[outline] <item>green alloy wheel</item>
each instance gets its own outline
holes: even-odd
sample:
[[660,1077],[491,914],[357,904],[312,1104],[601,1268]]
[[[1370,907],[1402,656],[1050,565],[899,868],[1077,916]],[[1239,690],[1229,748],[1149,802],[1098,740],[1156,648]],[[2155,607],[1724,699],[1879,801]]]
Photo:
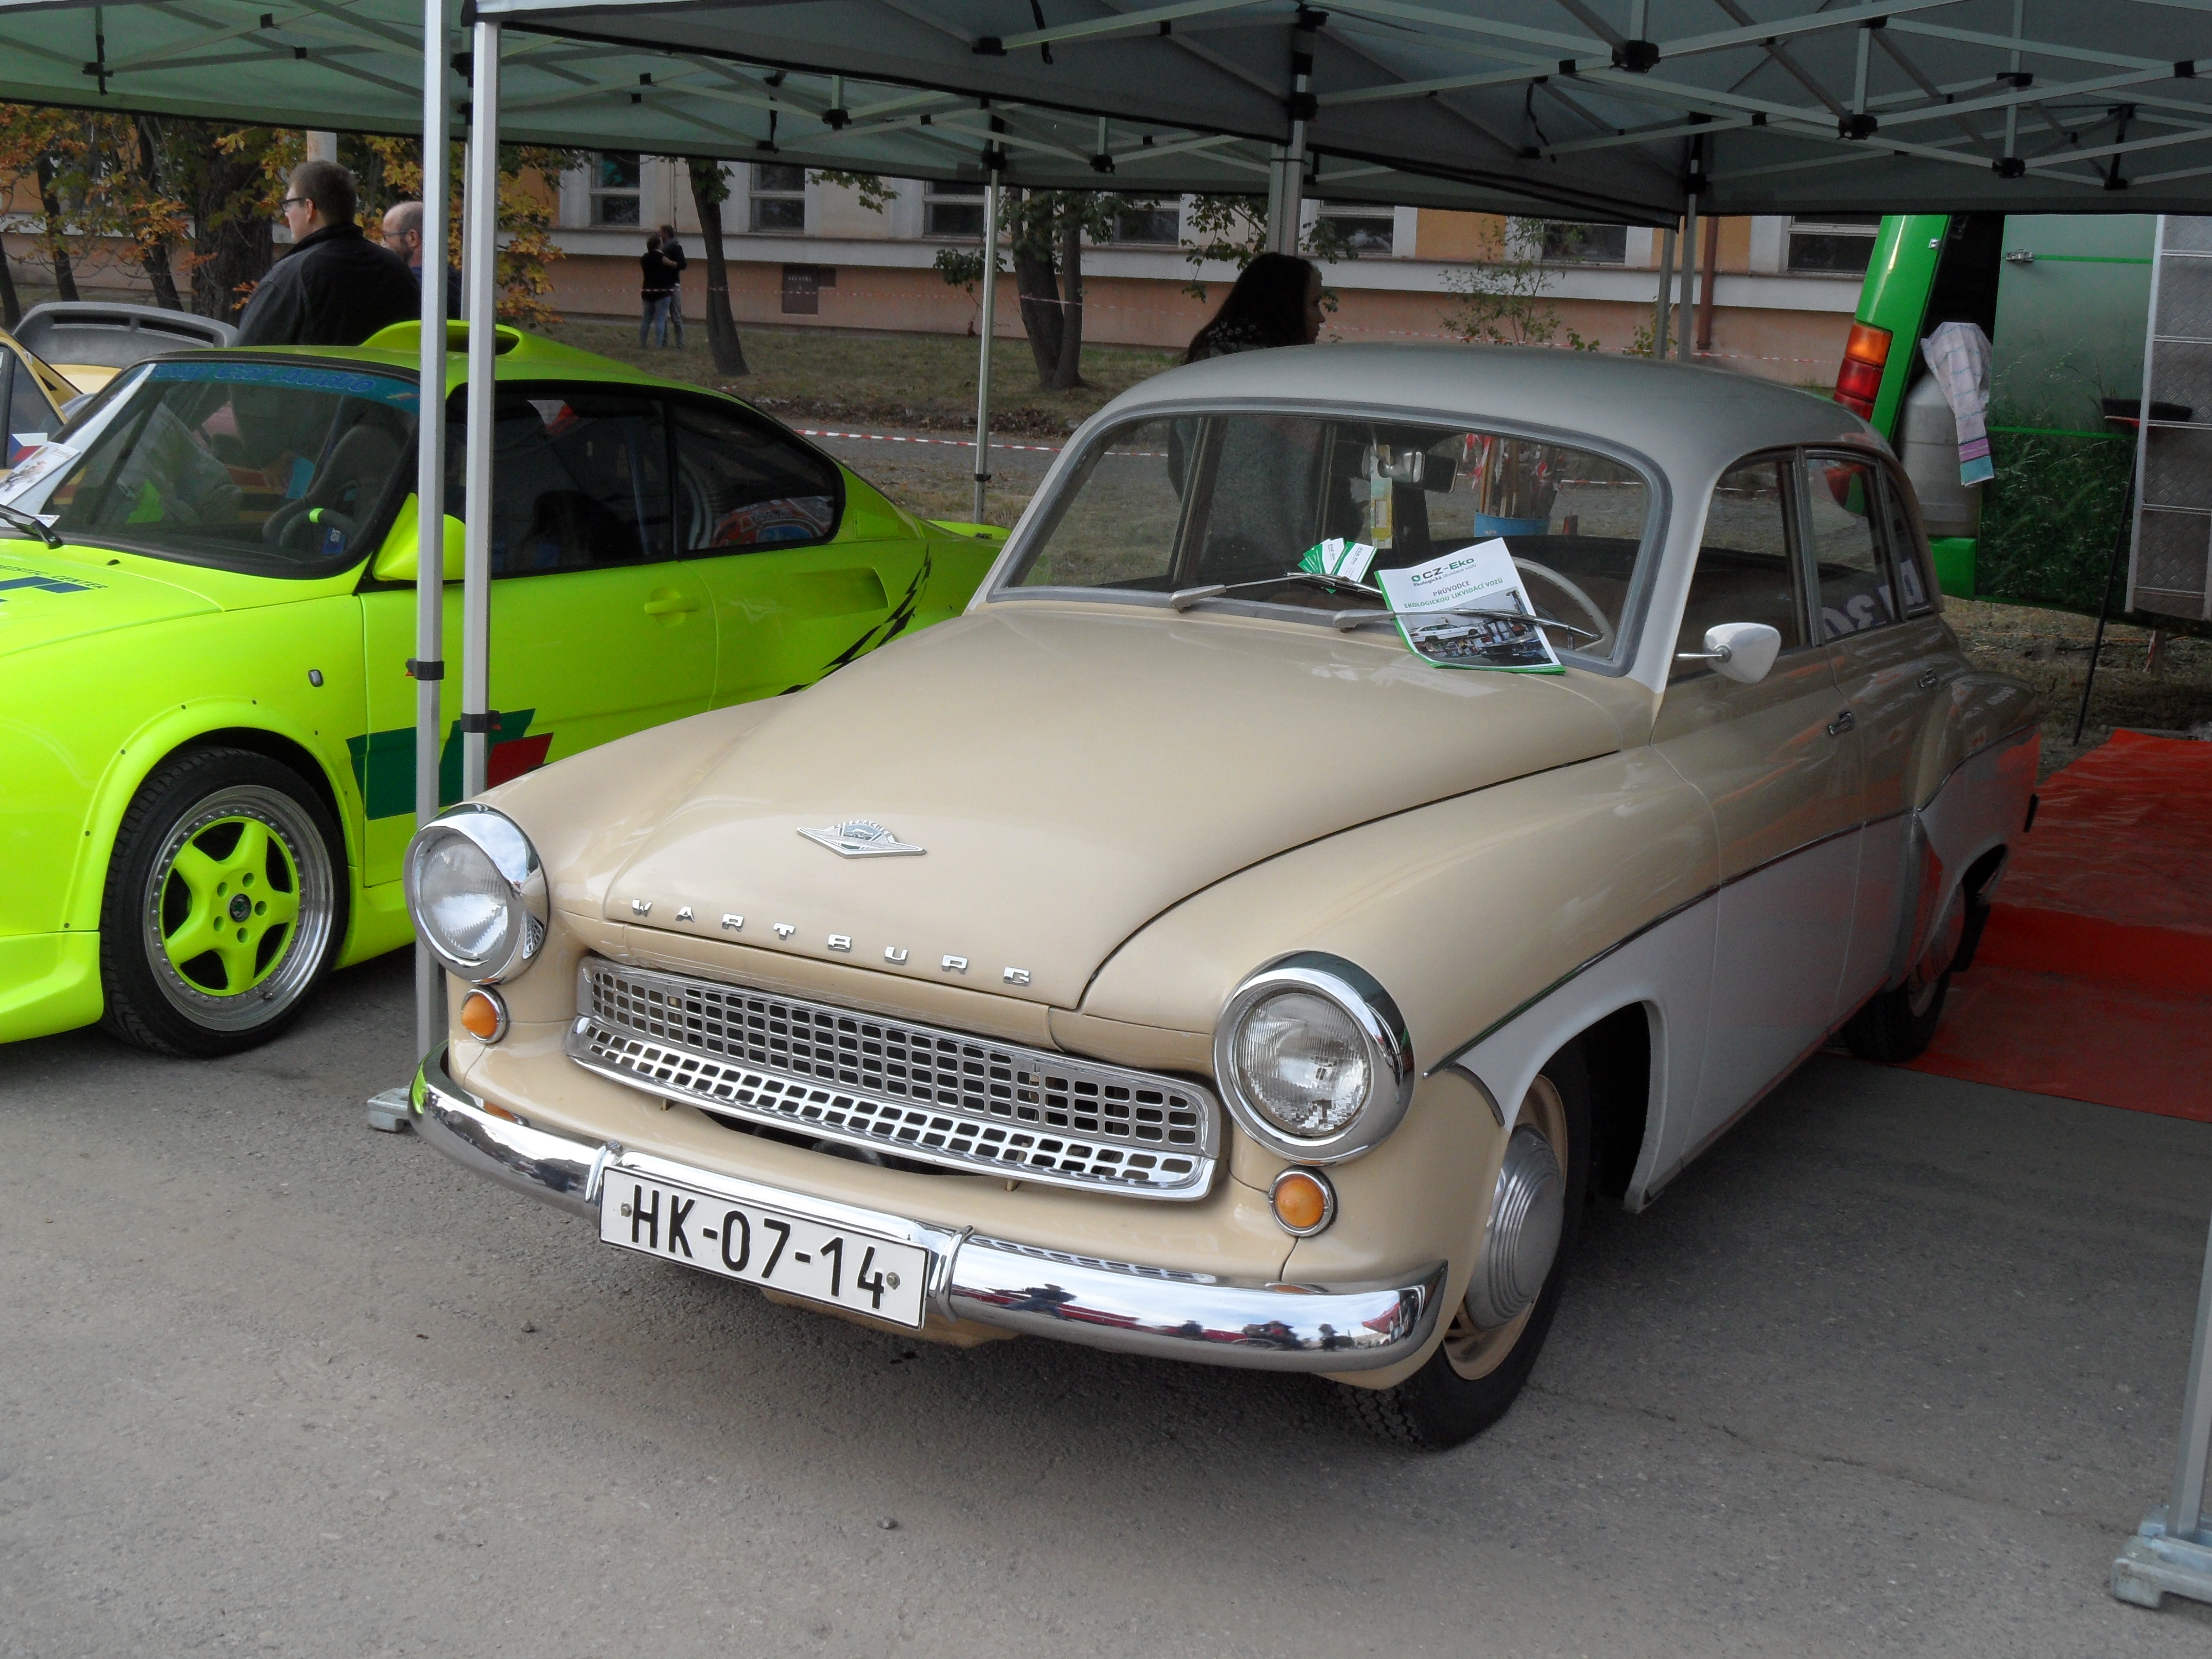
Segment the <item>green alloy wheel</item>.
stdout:
[[337,830],[319,793],[291,769],[258,753],[222,749],[199,750],[168,763],[147,780],[125,817],[110,871],[103,912],[101,963],[106,1029],[138,1046],[168,1054],[205,1057],[233,1053],[265,1040],[294,1017],[328,968],[342,935],[345,889],[339,875]]

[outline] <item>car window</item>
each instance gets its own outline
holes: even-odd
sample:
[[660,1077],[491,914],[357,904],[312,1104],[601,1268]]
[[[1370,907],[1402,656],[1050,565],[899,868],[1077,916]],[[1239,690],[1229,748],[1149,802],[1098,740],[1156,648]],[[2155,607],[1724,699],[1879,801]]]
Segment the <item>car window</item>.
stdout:
[[[1741,464],[1720,477],[1713,490],[1676,648],[1678,653],[1702,653],[1706,630],[1724,623],[1759,623],[1774,627],[1781,635],[1784,652],[1806,644],[1797,564],[1792,555],[1791,509],[1787,480],[1789,464],[1784,458],[1763,458]],[[1710,665],[1676,659],[1672,672],[1674,678],[1710,671]]]
[[1249,585],[1253,602],[1333,614],[1345,609],[1347,591],[1282,580],[1318,543],[1336,538],[1375,549],[1369,573],[1410,568],[1492,538],[1504,538],[1539,612],[1599,635],[1581,653],[1604,661],[1620,653],[1620,629],[1653,514],[1651,486],[1632,466],[1589,449],[1442,423],[1237,411],[1137,422],[1114,428],[1089,443],[1006,582],[1010,587],[1109,588],[1158,594],[1210,584]]
[[1917,521],[1912,514],[1905,493],[1909,487],[1896,473],[1885,471],[1883,485],[1884,521],[1889,553],[1898,586],[1898,596],[1907,616],[1921,615],[1934,609],[1933,589],[1925,565],[1926,556]]
[[1819,611],[1824,638],[1832,640],[1894,623],[1899,617],[1880,530],[1881,494],[1877,468],[1868,461],[1815,453],[1804,458],[1804,495],[1811,554],[1817,572]]
[[681,550],[725,552],[822,542],[834,536],[842,508],[842,477],[834,462],[773,425],[728,405],[674,398],[669,405],[676,451],[676,526]]
[[[592,387],[526,385],[500,387],[496,406],[493,465],[491,562],[494,576],[518,576],[641,563],[672,557],[667,442],[661,399],[651,394]],[[447,513],[461,518],[465,438],[464,403],[457,396],[448,449]]]
[[128,394],[129,401],[90,438],[82,459],[57,481],[43,503],[64,536],[128,544],[164,556],[269,574],[311,574],[341,568],[358,556],[396,500],[395,481],[411,470],[416,389],[413,380],[315,365],[222,361],[209,357],[156,363]]
[[0,467],[12,466],[23,451],[41,443],[60,429],[62,421],[31,368],[14,353],[0,347],[0,410],[4,410],[4,430],[0,430]]

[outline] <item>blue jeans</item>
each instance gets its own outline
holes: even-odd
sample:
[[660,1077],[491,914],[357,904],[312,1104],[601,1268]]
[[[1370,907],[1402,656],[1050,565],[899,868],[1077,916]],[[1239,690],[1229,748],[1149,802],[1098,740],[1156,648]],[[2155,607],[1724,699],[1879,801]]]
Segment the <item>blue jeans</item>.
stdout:
[[[684,326],[677,294],[648,296],[643,299],[639,337],[640,347],[652,343],[665,347],[672,325],[676,344],[680,349],[684,344]],[[648,336],[657,331],[658,338],[649,341]]]

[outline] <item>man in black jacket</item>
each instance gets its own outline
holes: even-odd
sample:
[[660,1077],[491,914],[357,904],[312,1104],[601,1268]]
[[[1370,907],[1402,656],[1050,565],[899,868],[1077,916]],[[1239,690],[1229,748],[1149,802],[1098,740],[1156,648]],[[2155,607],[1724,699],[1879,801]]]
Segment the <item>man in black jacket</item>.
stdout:
[[387,325],[420,317],[419,289],[405,261],[395,252],[368,240],[355,221],[358,198],[351,175],[336,162],[314,159],[294,170],[282,210],[296,240],[290,252],[275,264],[257,287],[240,321],[237,345],[355,345]]

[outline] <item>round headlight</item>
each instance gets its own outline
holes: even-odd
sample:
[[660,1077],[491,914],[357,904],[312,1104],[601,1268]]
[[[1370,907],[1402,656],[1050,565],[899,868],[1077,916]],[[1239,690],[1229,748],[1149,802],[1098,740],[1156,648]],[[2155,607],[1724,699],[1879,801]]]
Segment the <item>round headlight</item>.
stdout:
[[494,808],[468,802],[448,811],[416,834],[404,864],[404,890],[411,918],[421,939],[449,971],[472,983],[487,984],[517,975],[534,960],[544,940],[548,917],[546,886],[534,849],[519,826]]
[[1301,953],[1249,977],[1225,1006],[1215,1037],[1216,1073],[1225,1098],[1242,1127],[1262,1145],[1283,1156],[1310,1164],[1341,1162],[1373,1148],[1395,1127],[1411,1098],[1415,1076],[1410,1043],[1400,1011],[1377,982],[1352,963],[1317,953]]
[[1237,1025],[1233,1042],[1239,1091],[1262,1115],[1287,1134],[1310,1138],[1334,1134],[1349,1124],[1364,1107],[1372,1089],[1372,1072],[1363,1033],[1343,1009],[1316,992],[1293,989],[1273,992],[1252,1005]]

